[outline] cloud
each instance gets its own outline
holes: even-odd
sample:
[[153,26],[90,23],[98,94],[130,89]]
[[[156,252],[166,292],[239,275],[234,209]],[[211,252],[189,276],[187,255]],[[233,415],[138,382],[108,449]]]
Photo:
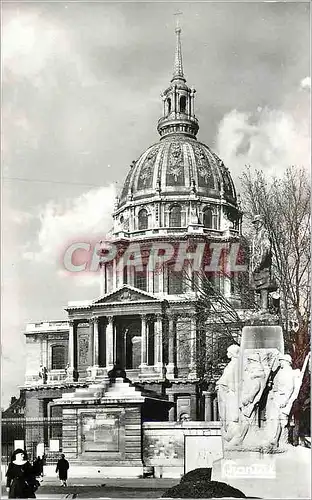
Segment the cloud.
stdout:
[[304,78],[303,78],[300,83],[300,87],[305,90],[310,90],[311,88],[311,78],[312,77],[308,76]]
[[24,248],[23,258],[27,260],[55,264],[59,262],[65,250],[70,242],[91,241],[98,237],[104,237],[107,232],[111,229],[112,225],[111,212],[112,214],[116,194],[115,188],[112,184],[111,186],[91,190],[74,199],[67,199],[62,203],[56,204],[52,202],[48,203],[39,215],[40,221],[40,228],[36,240],[37,250],[31,251],[29,242]]
[[310,160],[310,138],[309,123],[305,120],[298,120],[295,114],[286,111],[259,107],[253,112],[242,112],[234,110],[224,116],[218,128],[217,141],[217,148],[220,155],[233,174],[234,178],[238,178],[246,165],[250,165],[254,168],[263,170],[269,174],[282,173],[288,166],[297,165],[309,168]]
[[65,72],[71,71],[71,77],[76,77],[82,87],[92,85],[97,82],[94,76],[90,71],[77,51],[69,31],[64,28],[60,23],[34,12],[23,13],[7,18],[3,24],[2,49],[3,75],[4,82],[22,78],[30,80],[32,85],[39,87],[47,84],[54,87],[58,84],[51,69],[57,63],[61,64]]

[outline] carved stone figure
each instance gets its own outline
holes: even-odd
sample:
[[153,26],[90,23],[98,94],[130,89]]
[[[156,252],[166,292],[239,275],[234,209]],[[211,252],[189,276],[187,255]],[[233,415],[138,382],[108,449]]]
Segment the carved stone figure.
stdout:
[[230,360],[221,377],[216,384],[218,395],[218,402],[220,419],[222,423],[223,436],[225,440],[229,441],[235,434],[235,425],[238,421],[238,392],[239,388],[238,369],[239,346],[234,344],[227,349],[227,355]]
[[279,359],[280,361],[280,365],[273,382],[272,390],[269,395],[267,405],[266,417],[269,423],[271,434],[271,439],[270,444],[277,447],[278,446],[286,441],[286,427],[288,423],[288,417],[293,403],[298,395],[302,380],[300,369],[293,370],[291,366],[291,355],[281,355]]

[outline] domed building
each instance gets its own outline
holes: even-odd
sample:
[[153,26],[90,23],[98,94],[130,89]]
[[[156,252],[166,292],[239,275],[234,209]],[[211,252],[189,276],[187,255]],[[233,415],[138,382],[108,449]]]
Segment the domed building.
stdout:
[[[235,285],[235,275],[222,272],[218,259],[212,257],[216,248],[226,248],[240,240],[241,216],[234,185],[229,171],[220,158],[206,145],[197,139],[199,125],[195,112],[195,89],[187,85],[183,69],[181,46],[181,29],[176,27],[176,47],[173,74],[169,85],[162,95],[162,115],[156,124],[160,139],[145,150],[131,165],[113,213],[113,226],[110,243],[103,242],[100,252],[101,292],[98,299],[67,304],[68,323],[27,325],[26,337],[29,348],[33,353],[35,343],[38,356],[27,355],[26,390],[41,390],[41,414],[48,417],[49,405],[54,398],[76,386],[101,380],[117,365],[126,371],[127,378],[144,390],[169,400],[173,404],[169,414],[169,420],[180,420],[182,414],[187,414],[190,419],[217,419],[216,401],[205,403],[198,371],[198,352],[209,348],[202,340],[196,317],[197,290],[199,272],[206,274],[208,280],[236,307],[240,307],[240,298]],[[45,368],[45,380],[37,374]],[[112,259],[108,245],[116,251]]]

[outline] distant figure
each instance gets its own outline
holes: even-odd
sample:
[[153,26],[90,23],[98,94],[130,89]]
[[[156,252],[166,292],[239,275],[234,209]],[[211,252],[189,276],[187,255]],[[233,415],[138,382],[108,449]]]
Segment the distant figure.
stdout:
[[79,373],[77,369],[75,368],[73,371],[73,381],[76,382],[78,381],[79,377]]
[[113,367],[112,370],[109,371],[108,374],[109,379],[113,381],[117,379],[115,378],[121,378],[125,380],[126,381],[130,382],[130,381],[126,376],[126,372],[123,367],[118,358],[116,361],[116,362]]
[[182,413],[180,416],[179,421],[182,422],[188,422],[190,421],[190,417],[188,413]]
[[43,384],[46,384],[47,382],[47,368],[44,366],[40,365],[39,377],[43,379],[42,380]]
[[43,475],[43,460],[38,456],[35,460],[33,464],[33,469],[36,476],[37,477],[42,477]]
[[62,486],[67,486],[68,471],[69,467],[69,462],[65,459],[65,455],[63,454],[61,454],[61,458],[58,460],[56,469],[56,473],[58,473]]
[[7,477],[7,481],[6,485],[8,493],[8,498],[36,498],[35,493],[40,483],[36,479],[33,468],[28,460],[27,453],[21,449],[16,449],[13,453],[6,475]]

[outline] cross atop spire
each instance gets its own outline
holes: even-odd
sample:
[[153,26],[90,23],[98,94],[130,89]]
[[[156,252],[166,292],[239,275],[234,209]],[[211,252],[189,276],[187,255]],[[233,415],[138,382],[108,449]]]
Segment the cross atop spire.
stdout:
[[181,32],[181,28],[179,24],[179,15],[183,15],[181,11],[177,11],[174,15],[177,16],[176,29],[175,27],[176,39],[176,44],[175,57],[174,64],[173,79],[181,79],[185,81],[183,70],[182,56],[181,41],[180,36]]

